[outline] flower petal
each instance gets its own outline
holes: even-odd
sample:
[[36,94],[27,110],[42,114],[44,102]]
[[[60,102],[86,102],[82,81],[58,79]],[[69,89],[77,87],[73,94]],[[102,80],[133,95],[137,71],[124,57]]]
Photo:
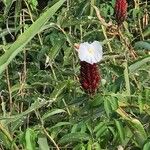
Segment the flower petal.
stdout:
[[90,44],[87,42],[83,42],[85,43],[81,43],[79,47],[78,54],[79,58],[81,61],[85,61],[87,58],[88,53],[87,49],[88,49]]
[[87,42],[81,43],[78,50],[78,55],[80,60],[83,61],[87,62],[88,63],[93,64],[99,62],[102,58],[102,47],[100,42],[96,41],[94,41],[94,42],[90,44]]
[[95,51],[95,55],[94,55],[97,62],[98,62],[102,59],[102,55],[103,55],[101,43],[97,41],[95,41],[92,43],[92,47],[93,46]]

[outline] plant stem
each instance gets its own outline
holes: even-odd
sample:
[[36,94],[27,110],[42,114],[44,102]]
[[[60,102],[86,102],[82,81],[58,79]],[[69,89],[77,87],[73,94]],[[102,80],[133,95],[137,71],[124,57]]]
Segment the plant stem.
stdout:
[[[110,43],[107,36],[105,27],[102,25],[101,25],[104,36],[106,40],[107,41],[109,41],[107,43],[109,50],[110,53],[114,52],[113,51],[111,47]],[[113,61],[115,65],[115,58],[113,58]]]
[[13,144],[14,150],[19,150],[19,149],[15,143],[14,142],[11,136],[1,123],[0,124],[0,131],[2,131],[2,132],[8,139],[11,144]]
[[95,4],[95,0],[91,0],[91,1],[90,14],[90,16],[93,16],[94,8],[93,7]]
[[131,92],[130,87],[129,74],[127,61],[126,60],[123,64],[124,68],[125,66],[124,72],[125,84],[127,92],[127,93],[130,97]]
[[58,146],[51,136],[49,134],[43,126],[43,130],[44,132],[50,140],[55,146],[57,150],[60,150]]

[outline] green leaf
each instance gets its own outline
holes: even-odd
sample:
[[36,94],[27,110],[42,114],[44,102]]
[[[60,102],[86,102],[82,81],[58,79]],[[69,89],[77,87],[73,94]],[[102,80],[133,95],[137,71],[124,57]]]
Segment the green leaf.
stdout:
[[150,142],[148,142],[144,145],[143,150],[150,150]]
[[78,128],[78,124],[74,124],[71,130],[71,133],[75,133],[76,132]]
[[54,45],[50,50],[49,54],[48,55],[52,61],[53,60],[54,60],[58,54],[61,49],[63,44],[64,44],[64,40],[63,39],[59,39],[57,40],[56,40]]
[[39,150],[49,150],[48,141],[47,143],[47,138],[45,137],[40,137],[38,138]]
[[101,105],[102,103],[103,105],[103,96],[102,98],[101,94],[96,94],[96,96],[95,94],[93,98],[94,100],[95,101],[91,101],[90,105],[93,107],[96,107]]
[[65,135],[60,139],[59,143],[62,144],[73,142],[89,141],[88,140],[90,139],[89,135],[85,133],[75,132],[77,133],[70,133],[66,135]]
[[81,123],[81,127],[79,128],[81,128],[80,132],[83,133],[85,133],[87,128],[88,127],[84,124],[86,123]]
[[13,122],[17,121],[19,119],[27,118],[25,116],[30,113],[34,111],[35,111],[35,110],[40,108],[50,102],[43,99],[38,99],[33,103],[32,103],[30,107],[25,111],[17,115],[13,115],[10,117],[0,117],[0,120],[6,120],[7,122],[7,124]]
[[138,98],[138,102],[140,113],[144,112],[143,111],[143,106],[144,106],[142,97],[140,95]]
[[64,53],[64,64],[62,65],[70,65],[70,60],[72,59],[71,54],[72,56],[72,52],[73,52],[71,47],[66,47]]
[[135,62],[131,65],[129,67],[129,72],[132,73],[133,73],[141,67],[147,63],[150,62],[150,56],[147,56]]
[[131,93],[130,83],[129,76],[128,63],[126,60],[123,64],[124,68],[124,73],[125,85],[127,94],[130,95]]
[[102,136],[103,136],[103,135],[107,129],[107,126],[105,125],[103,126],[97,131],[96,136],[98,138]]
[[59,83],[55,86],[55,88],[50,97],[52,99],[55,101],[57,98],[62,92],[67,85],[68,83],[68,81],[64,80],[66,81],[63,81]]
[[125,138],[125,132],[121,122],[117,120],[115,120],[115,122],[118,132],[120,139],[120,140],[123,145]]
[[[11,87],[11,92],[14,92],[19,91],[22,85],[18,83],[16,84]],[[33,88],[33,87],[25,83],[24,85],[24,89],[29,89]]]
[[36,0],[28,0],[29,2],[33,7],[34,8],[36,8],[37,4],[38,6],[38,1]]
[[54,109],[52,110],[51,110],[43,115],[42,118],[44,120],[53,115],[66,112],[65,110],[61,109]]
[[71,123],[69,122],[58,122],[58,123],[50,128],[50,130],[55,128],[67,125],[71,125]]
[[35,150],[35,136],[36,138],[35,133],[32,129],[28,128],[27,128],[25,136],[26,146],[26,150]]
[[97,126],[96,125],[93,131],[94,132],[98,132],[103,126],[107,126],[106,125],[104,122],[100,122]]
[[112,110],[116,110],[118,107],[118,102],[117,98],[113,97],[112,96],[110,102]]
[[98,138],[102,136],[105,131],[107,130],[107,126],[105,122],[100,122],[94,129],[95,134],[96,132],[96,137]]
[[142,135],[142,136],[145,140],[147,137],[145,130],[143,126],[139,120],[137,119],[132,119],[131,121],[134,127],[137,131],[138,132]]
[[123,67],[119,65],[109,64],[108,68],[112,71],[115,75],[120,76],[123,74],[124,68]]
[[12,44],[0,58],[0,74],[2,73],[7,66],[19,52],[21,52],[25,46],[39,31],[45,24],[55,13],[62,5],[65,1],[66,0],[61,0],[56,3],[44,13],[26,30],[23,34],[19,36],[17,40]]
[[143,31],[143,36],[146,37],[150,35],[150,26],[148,24],[147,26],[144,32]]
[[139,8],[134,8],[136,9],[133,9],[132,13],[134,21],[135,19],[136,21],[139,17],[140,13],[141,13]]
[[111,105],[109,99],[109,98],[108,96],[105,100],[104,98],[104,108],[107,115],[109,118],[110,113],[111,115],[112,109]]
[[4,15],[5,20],[8,16],[9,11],[10,12],[11,7],[13,3],[13,0],[3,0],[3,1],[5,5],[4,14]]
[[87,150],[92,150],[92,141],[90,140],[87,145]]
[[5,147],[6,149],[10,149],[11,147],[11,143],[8,138],[4,133],[0,131],[0,139],[1,145]]
[[97,142],[96,141],[93,145],[94,149],[97,150],[101,150],[100,144]]
[[129,128],[130,126],[131,130],[135,136],[136,141],[139,145],[141,147],[144,143],[147,138],[147,135],[143,126],[139,120],[137,119],[130,119],[129,124]]
[[136,50],[142,49],[149,50],[150,50],[150,41],[140,41],[136,42],[134,46]]

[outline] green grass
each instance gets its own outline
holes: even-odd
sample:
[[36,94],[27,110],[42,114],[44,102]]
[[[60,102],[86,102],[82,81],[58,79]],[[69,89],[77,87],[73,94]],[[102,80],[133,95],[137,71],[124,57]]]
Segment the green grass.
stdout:
[[[150,16],[149,12],[150,8],[150,2],[147,0],[142,0],[128,1],[128,16],[126,20],[118,31],[114,15],[114,0],[90,0],[92,1],[84,0],[58,0],[48,1],[48,3],[38,0],[10,1],[9,0],[0,2],[0,93],[0,149],[5,150],[47,150],[51,149],[96,150],[106,149],[109,150],[115,150],[119,147],[123,147],[126,150],[150,150],[150,144],[150,57],[149,53],[150,47]],[[80,67],[79,60],[73,44],[87,41],[91,42],[95,40],[100,41],[103,46],[104,56],[102,61],[98,64],[101,76],[101,82],[98,91],[91,97],[84,92],[81,87],[79,81],[79,75]],[[112,27],[106,27],[109,23]],[[102,16],[102,21],[98,14]]]

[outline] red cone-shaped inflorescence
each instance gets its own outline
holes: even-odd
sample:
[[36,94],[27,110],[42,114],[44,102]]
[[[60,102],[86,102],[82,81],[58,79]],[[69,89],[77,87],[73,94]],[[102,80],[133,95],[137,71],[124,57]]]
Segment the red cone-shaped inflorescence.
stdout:
[[99,85],[100,77],[98,67],[96,63],[92,64],[88,63],[84,61],[81,61],[80,64],[81,65],[80,72],[80,82],[82,87],[85,91],[86,93],[90,94],[94,94],[96,91]]
[[126,0],[116,0],[115,7],[115,17],[118,24],[119,25],[121,25],[126,18],[127,14],[127,5],[128,7],[127,2]]

